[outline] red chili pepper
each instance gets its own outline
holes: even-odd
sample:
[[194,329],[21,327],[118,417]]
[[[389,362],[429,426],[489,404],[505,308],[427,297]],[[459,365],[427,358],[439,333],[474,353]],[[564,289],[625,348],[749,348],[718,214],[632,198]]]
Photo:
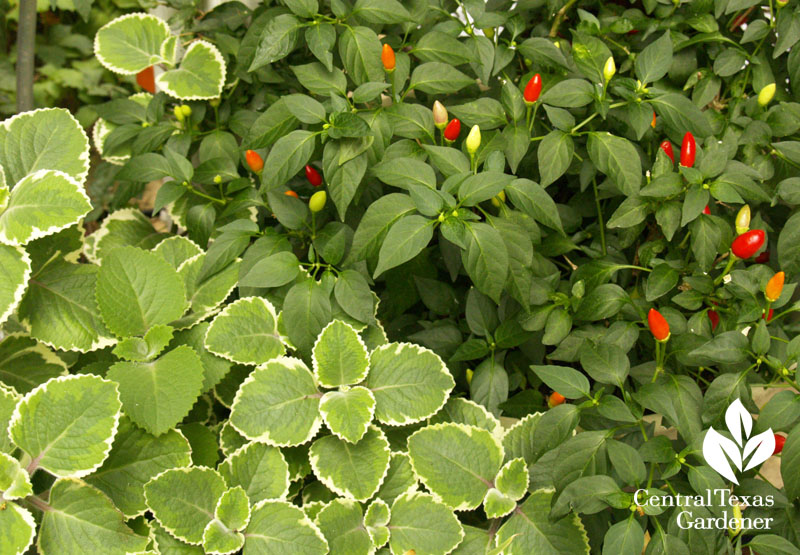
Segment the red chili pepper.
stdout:
[[554,391],[548,398],[548,406],[552,408],[565,402],[565,397],[559,393]]
[[541,93],[542,83],[540,74],[536,73],[528,82],[524,90],[523,98],[526,103],[531,104],[535,103],[538,99]]
[[784,446],[786,439],[784,436],[778,434],[774,434],[775,443],[775,447],[773,452],[773,456],[779,454],[782,450]]
[[774,309],[770,308],[767,314],[765,315],[763,312],[762,313],[762,320],[763,318],[764,320],[766,315],[766,320],[768,323],[773,317],[774,313]]
[[656,340],[662,342],[668,340],[670,336],[670,332],[669,325],[665,318],[660,313],[660,312],[654,309],[650,309],[648,313],[648,324],[651,332]]
[[461,127],[461,123],[459,119],[453,118],[446,127],[444,131],[444,137],[447,141],[452,142],[456,140],[460,134]]
[[257,174],[260,174],[263,169],[264,165],[264,161],[258,153],[253,150],[247,150],[245,154],[247,164],[252,171]]
[[394,71],[396,64],[396,58],[395,53],[391,47],[387,44],[383,44],[382,48],[381,59],[384,69],[388,72]]
[[744,259],[752,257],[761,247],[765,240],[765,232],[762,230],[751,230],[736,237],[732,243],[731,248],[733,254],[739,258]]
[[664,151],[674,164],[675,158],[673,148],[669,140],[665,140],[658,146]]
[[719,314],[714,310],[709,310],[708,313],[709,318],[711,322],[712,327],[712,331],[714,331],[719,324],[720,320]]
[[155,80],[154,75],[154,68],[155,67],[151,66],[139,72],[136,76],[136,81],[138,85],[148,92],[152,94],[156,94]]
[[321,185],[323,181],[322,177],[316,169],[310,165],[305,165],[305,174],[308,181],[312,186],[317,187]]
[[756,263],[765,264],[769,263],[770,259],[770,252],[769,250],[765,250],[756,257],[755,260]]
[[681,148],[680,165],[688,167],[692,167],[694,165],[696,152],[696,147],[695,140],[691,132],[687,132],[684,136]]
[[709,215],[711,214],[710,209],[708,205],[706,205],[703,211],[703,214]]

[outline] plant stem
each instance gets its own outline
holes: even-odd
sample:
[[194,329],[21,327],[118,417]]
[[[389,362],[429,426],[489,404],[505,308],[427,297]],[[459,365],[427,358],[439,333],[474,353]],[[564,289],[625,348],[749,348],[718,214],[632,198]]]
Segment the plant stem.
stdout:
[[191,192],[201,197],[216,203],[224,205],[226,203],[222,200],[211,196],[207,194],[202,192],[190,185],[189,184],[188,188]]
[[598,222],[600,230],[600,236],[601,240],[602,252],[603,256],[607,256],[607,248],[605,234],[603,215],[601,206],[599,198],[598,190],[596,182],[596,178],[592,178],[592,182],[598,216]]
[[730,253],[729,259],[727,264],[725,268],[721,274],[714,280],[713,285],[716,286],[723,281],[724,277],[729,274],[730,271],[735,262],[736,262],[737,258],[733,253]]
[[557,13],[549,33],[549,38],[556,38],[558,31],[558,29],[566,14],[572,5],[576,3],[576,0],[569,0]]
[[36,496],[32,495],[25,498],[25,501],[40,511],[45,512],[52,510],[52,508],[45,502]]
[[17,99],[16,107],[18,112],[23,112],[33,110],[34,106],[33,90],[35,51],[36,19],[37,4],[35,0],[20,0],[17,40],[17,56],[16,73],[17,85],[16,89]]

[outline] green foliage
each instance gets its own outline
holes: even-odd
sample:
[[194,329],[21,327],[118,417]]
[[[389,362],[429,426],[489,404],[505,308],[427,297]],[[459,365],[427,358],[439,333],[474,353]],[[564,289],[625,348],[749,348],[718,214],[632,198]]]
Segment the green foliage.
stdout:
[[[170,19],[132,11],[151,7],[141,2],[56,2],[65,22],[59,32],[43,17],[36,91],[39,105],[80,106],[75,117],[65,108],[45,108],[8,118],[0,127],[0,429],[0,551],[107,553],[643,553],[799,553],[800,402],[796,372],[800,349],[796,285],[800,264],[800,106],[798,102],[800,7],[769,2],[586,2],[287,0],[249,5],[228,1],[202,13],[191,3],[169,0]],[[682,528],[682,507],[639,505],[643,494],[702,497],[710,489],[747,497],[744,517],[772,519],[769,529]],[[738,212],[750,208],[749,227],[767,234],[760,256],[741,261],[730,254]],[[751,451],[760,457],[773,432],[787,436],[773,484],[746,464]],[[721,479],[703,453],[709,436],[735,467],[740,446],[747,454],[733,482]],[[61,102],[62,88],[43,86],[68,77],[69,63],[87,72],[76,98]],[[436,100],[462,122],[461,134],[450,142],[431,111]],[[694,518],[720,518],[734,509],[716,497],[715,503],[689,507]],[[669,340],[657,343],[647,328],[650,308],[669,323]],[[686,132],[697,140],[694,164],[677,164]],[[777,300],[765,298],[765,283],[780,270],[787,280]],[[744,445],[738,423],[757,413],[752,432],[761,443]],[[525,85],[538,73],[542,93],[531,103]],[[311,212],[307,200],[322,190],[329,201]],[[465,138],[474,125],[481,131],[477,147],[467,149]],[[386,72],[380,53],[391,46],[396,67]],[[0,78],[0,111],[9,112],[5,82]],[[762,390],[782,389],[764,404]],[[670,140],[675,163],[660,145]],[[775,83],[774,97],[758,93]]]

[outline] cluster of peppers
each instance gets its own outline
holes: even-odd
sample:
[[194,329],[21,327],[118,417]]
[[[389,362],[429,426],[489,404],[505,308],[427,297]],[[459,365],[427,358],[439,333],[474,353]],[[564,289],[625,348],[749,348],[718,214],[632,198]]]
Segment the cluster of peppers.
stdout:
[[[749,231],[750,209],[746,204],[738,213],[735,223],[737,234],[731,245],[728,265],[716,282],[721,281],[738,259],[749,259],[761,249],[765,240],[765,231],[757,229]],[[656,341],[656,369],[654,380],[662,369],[666,352],[665,345],[671,335],[668,322],[658,310],[651,308],[647,315],[648,328]],[[434,124],[440,132],[444,144],[450,145],[457,140],[461,132],[461,121],[456,118],[449,119],[447,109],[437,99],[432,108]],[[769,322],[774,311],[768,306],[779,298],[784,285],[785,275],[782,271],[776,273],[767,283],[764,292],[768,305],[764,315]],[[693,167],[696,156],[696,143],[692,132],[686,132],[682,141],[679,162],[681,166]],[[542,88],[541,76],[537,73],[531,77],[524,89],[523,98],[529,110],[539,99]],[[481,143],[480,127],[474,124],[466,138],[465,145],[475,171],[475,155]],[[382,46],[381,59],[385,71],[390,75],[396,67],[395,53],[387,43]],[[258,153],[248,149],[245,155],[246,161],[251,171],[258,175],[263,171],[264,161]],[[320,189],[309,198],[309,209],[313,214],[324,209],[327,199],[326,191]],[[312,165],[305,165],[306,180],[315,188],[323,184],[322,176]],[[763,107],[770,102],[775,90],[774,83],[759,90],[758,101]],[[607,60],[603,70],[606,84],[617,70],[613,58]],[[548,406],[552,408],[565,402],[565,397],[554,390],[548,397]],[[670,140],[664,140],[659,146],[674,164],[675,156]],[[781,453],[786,437],[776,434],[774,454]],[[144,89],[152,88],[150,73],[136,79]],[[714,330],[720,322],[717,311],[709,310],[708,314]],[[766,250],[757,261],[764,262],[769,259]],[[296,191],[288,190],[285,194],[298,198]],[[707,205],[702,213],[711,214]],[[656,116],[654,111],[652,124],[655,128]]]

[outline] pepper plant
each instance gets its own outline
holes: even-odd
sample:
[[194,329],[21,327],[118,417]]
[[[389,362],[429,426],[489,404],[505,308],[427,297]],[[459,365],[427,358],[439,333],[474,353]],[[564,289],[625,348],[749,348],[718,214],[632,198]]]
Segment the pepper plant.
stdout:
[[776,1],[616,2],[284,0],[256,6],[227,1],[206,12],[174,0],[169,20],[136,11],[106,22],[90,40],[119,96],[81,109],[97,118],[88,131],[64,108],[45,108],[13,116],[0,125],[0,549],[4,553],[628,553],[797,553],[800,542],[800,428],[796,283],[800,268],[800,102],[800,6]]

